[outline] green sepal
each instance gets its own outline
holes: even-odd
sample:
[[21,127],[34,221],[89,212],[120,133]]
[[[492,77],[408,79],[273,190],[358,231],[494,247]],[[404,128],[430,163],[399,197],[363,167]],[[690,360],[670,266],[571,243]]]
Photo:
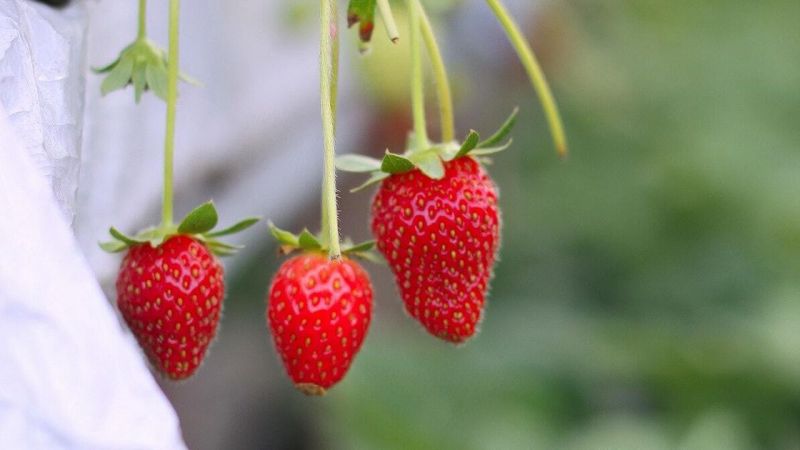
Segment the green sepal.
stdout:
[[510,115],[497,131],[490,137],[477,145],[477,149],[495,147],[509,135],[516,123],[516,120],[519,112],[519,108],[515,107]]
[[209,201],[197,207],[193,210],[180,222],[177,231],[182,234],[202,234],[211,230],[217,225],[218,219],[218,215],[216,209],[211,201]]
[[378,183],[392,175],[386,172],[376,171],[371,174],[370,178],[360,185],[350,190],[351,193],[354,193],[364,189],[374,184]]
[[477,147],[480,140],[479,134],[475,131],[471,130],[464,142],[462,144],[458,152],[454,155],[452,159],[456,159],[465,156]]
[[251,217],[240,221],[231,226],[228,227],[221,230],[208,233],[204,233],[206,237],[217,237],[229,235],[237,233],[249,228],[255,224],[261,219],[258,217]]
[[434,179],[442,179],[445,174],[445,169],[444,164],[439,154],[434,151],[428,151],[426,152],[419,153],[413,156],[413,160],[418,168],[428,177]]
[[111,240],[113,241],[100,242],[99,245],[101,249],[109,253],[117,253],[121,252],[129,247],[129,245],[123,242],[115,240]]
[[384,157],[381,162],[380,171],[390,174],[400,174],[408,172],[414,169],[415,167],[414,163],[404,156],[392,153],[387,150]]
[[139,236],[132,238],[124,234],[112,226],[109,230],[109,234],[114,238],[119,241],[131,246],[139,244],[146,242],[146,239],[142,240]]
[[[101,92],[103,96],[113,91],[121,89],[133,84],[135,100],[138,104],[144,91],[152,90],[161,100],[166,100],[167,94],[167,53],[148,39],[142,38],[135,41],[124,49],[115,61],[102,67],[91,69],[98,74],[108,74],[101,84]],[[181,71],[178,76],[182,81],[195,85],[201,84]]]
[[375,247],[376,243],[373,239],[369,241],[366,241],[358,244],[348,245],[343,247],[342,252],[346,254],[351,253],[360,253],[367,252],[371,250]]
[[505,143],[499,146],[493,147],[479,147],[469,153],[469,155],[474,156],[484,156],[494,154],[503,151],[507,149],[511,146],[513,142],[512,137]]
[[346,154],[336,158],[336,169],[347,172],[370,172],[380,170],[382,164],[379,160],[361,155],[353,154]]
[[283,246],[299,247],[299,240],[298,236],[288,231],[276,227],[271,221],[267,223],[273,237]]
[[301,233],[298,238],[298,243],[300,248],[304,250],[314,251],[315,250],[321,250],[322,246],[320,242],[317,237],[306,229],[304,229]]
[[376,0],[350,0],[347,11],[347,17],[348,27],[351,27],[359,22],[359,37],[362,42],[370,42],[375,25],[375,20]]

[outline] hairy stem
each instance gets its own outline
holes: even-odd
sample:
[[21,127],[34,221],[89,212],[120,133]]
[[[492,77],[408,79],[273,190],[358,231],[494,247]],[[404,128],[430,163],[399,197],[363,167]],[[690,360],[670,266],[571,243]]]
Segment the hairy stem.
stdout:
[[431,63],[435,77],[435,83],[439,106],[441,132],[442,142],[449,142],[455,139],[454,114],[452,97],[450,85],[444,61],[429,18],[424,8],[419,0],[413,0],[416,4],[421,20],[421,28],[422,34]]
[[503,5],[500,0],[485,0],[492,10],[507,34],[530,78],[534,88],[539,97],[546,115],[557,152],[561,157],[565,157],[568,152],[566,139],[559,111],[547,81],[533,51],[523,36],[518,26]]
[[336,98],[333,70],[334,66],[338,66],[338,61],[334,62],[336,52],[334,48],[339,44],[333,44],[338,38],[338,31],[333,20],[333,12],[337,10],[336,0],[320,0],[321,11],[320,30],[320,89],[322,122],[323,126],[324,154],[323,194],[323,234],[327,235],[329,258],[333,260],[338,259],[341,255],[339,236],[337,202],[335,180],[335,114],[333,106]]
[[138,13],[138,26],[137,39],[141,40],[146,37],[146,6],[147,0],[139,0]]
[[178,56],[179,34],[178,30],[179,20],[179,0],[169,0],[169,33],[167,79],[167,101],[166,124],[164,152],[164,178],[162,212],[162,227],[167,228],[173,226],[173,176],[174,154],[175,128],[178,70],[179,63]]
[[391,41],[395,44],[399,39],[399,33],[391,8],[388,0],[377,0],[377,5],[383,21],[386,28],[387,33]]
[[411,59],[412,64],[411,71],[411,87],[413,118],[413,122],[416,146],[418,150],[427,148],[429,144],[427,133],[427,129],[425,113],[424,84],[424,77],[421,54],[421,26],[420,9],[416,0],[407,0],[407,6],[409,11],[410,27],[410,37]]

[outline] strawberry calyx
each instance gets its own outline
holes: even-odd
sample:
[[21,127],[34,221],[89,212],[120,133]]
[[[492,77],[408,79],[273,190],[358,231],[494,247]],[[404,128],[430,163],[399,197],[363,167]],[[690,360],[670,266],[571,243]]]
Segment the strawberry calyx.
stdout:
[[409,138],[409,148],[402,154],[392,153],[387,149],[381,160],[361,155],[351,154],[341,156],[336,159],[336,167],[340,170],[348,172],[367,173],[371,176],[363,183],[350,191],[355,192],[381,181],[393,175],[406,173],[418,169],[428,177],[434,179],[442,179],[445,174],[444,163],[466,156],[479,157],[485,157],[505,150],[512,144],[513,139],[508,137],[516,122],[519,108],[514,108],[511,114],[495,133],[483,141],[478,132],[472,129],[462,143],[451,142],[428,145],[424,148],[415,148],[413,144],[415,139]]
[[218,214],[213,202],[209,201],[197,207],[187,214],[178,225],[152,227],[145,229],[133,236],[128,236],[114,227],[109,230],[112,240],[100,243],[100,247],[107,252],[114,253],[122,252],[132,247],[144,244],[148,244],[155,248],[159,246],[171,236],[180,235],[188,235],[202,242],[215,254],[219,256],[228,256],[236,253],[242,246],[229,244],[221,241],[219,237],[231,235],[249,228],[261,219],[254,217],[247,218],[220,230],[214,231],[218,221]]
[[[116,60],[104,66],[91,69],[98,74],[107,74],[101,85],[101,94],[105,95],[113,91],[123,89],[129,85],[133,85],[135,100],[138,104],[144,91],[152,90],[160,99],[167,101],[167,53],[148,38],[142,36],[123,49]],[[183,81],[195,85],[200,85],[198,81],[181,72],[178,77]]]
[[[287,255],[296,251],[326,253],[329,249],[324,239],[312,233],[308,229],[304,229],[301,233],[297,234],[278,228],[270,221],[268,224],[271,234],[279,243],[279,253],[282,255]],[[383,262],[378,254],[372,251],[375,246],[375,241],[371,240],[358,243],[354,243],[351,239],[345,238],[341,245],[342,254],[351,257],[355,257],[377,263]]]

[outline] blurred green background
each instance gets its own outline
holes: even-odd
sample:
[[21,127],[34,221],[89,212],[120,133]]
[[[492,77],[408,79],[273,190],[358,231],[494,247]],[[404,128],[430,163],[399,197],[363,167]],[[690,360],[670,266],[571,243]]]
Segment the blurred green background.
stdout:
[[[486,6],[480,1],[431,3],[454,82],[460,136],[472,128],[488,132],[501,122],[515,104],[522,108],[513,148],[497,157],[490,170],[500,188],[504,216],[503,247],[480,336],[458,349],[431,338],[405,314],[386,266],[368,266],[376,285],[375,316],[368,339],[346,379],[321,400],[296,394],[274,355],[262,312],[269,279],[280,261],[269,246],[241,272],[233,273],[221,338],[197,379],[180,386],[165,386],[181,416],[187,443],[193,448],[454,449],[720,449],[800,449],[800,37],[800,1],[674,0],[509,2],[541,58],[563,112],[572,153],[567,162],[556,159],[541,110],[516,58]],[[359,70],[366,86],[361,102],[374,111],[360,153],[380,153],[387,145],[397,151],[409,126],[404,98],[397,101],[380,70],[395,74],[403,68],[405,53],[397,49],[379,64],[360,60],[347,39],[343,71]],[[360,178],[341,176],[343,228],[355,237],[365,237],[370,193],[347,194]],[[296,2],[287,12],[302,26],[304,7],[314,19],[316,2]],[[317,205],[309,205],[306,217],[297,217],[296,227],[317,222]],[[210,418],[223,406],[226,419]],[[379,46],[368,58],[381,58]]]

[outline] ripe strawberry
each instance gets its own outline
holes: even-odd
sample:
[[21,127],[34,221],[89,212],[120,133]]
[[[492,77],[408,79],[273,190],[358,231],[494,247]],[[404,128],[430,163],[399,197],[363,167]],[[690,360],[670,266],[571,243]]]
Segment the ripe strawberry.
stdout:
[[196,371],[215,335],[220,316],[224,292],[223,268],[217,259],[204,244],[187,235],[173,235],[156,248],[148,242],[131,246],[122,263],[116,284],[119,310],[153,365],[163,374],[175,380],[188,378]]
[[324,395],[326,390],[341,380],[347,372],[367,333],[371,318],[373,292],[368,274],[354,261],[345,257],[332,261],[321,253],[304,253],[290,259],[283,264],[273,279],[268,298],[267,319],[275,345],[288,374],[298,389],[308,395]]
[[445,163],[445,176],[439,180],[428,177],[418,169],[390,176],[383,181],[373,201],[371,226],[378,248],[385,257],[394,274],[408,313],[423,324],[430,333],[442,339],[456,343],[464,342],[474,334],[481,319],[486,293],[499,246],[500,218],[495,185],[489,176],[474,158],[467,156],[457,158]]

